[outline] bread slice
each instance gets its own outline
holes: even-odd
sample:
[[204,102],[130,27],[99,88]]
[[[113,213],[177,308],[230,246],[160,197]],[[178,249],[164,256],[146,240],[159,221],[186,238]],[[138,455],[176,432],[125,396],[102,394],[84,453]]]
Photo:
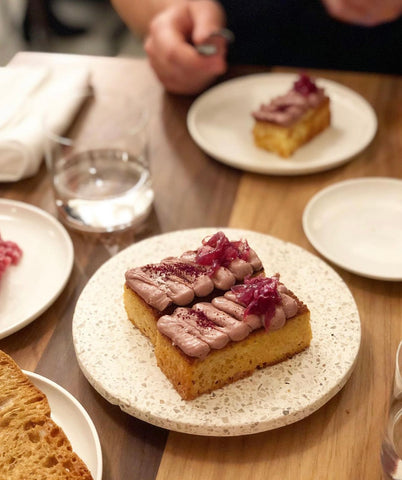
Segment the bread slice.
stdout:
[[173,344],[171,339],[160,333],[156,336],[155,354],[158,365],[180,395],[185,400],[192,400],[202,394],[211,392],[233,382],[250,375],[256,370],[278,363],[294,356],[309,347],[312,336],[310,321],[310,313],[307,307],[300,302],[298,314],[287,321],[282,328],[267,332],[263,327],[255,331],[242,341],[233,341],[221,349],[213,350],[203,359],[188,356],[180,348]]
[[259,147],[278,154],[282,157],[287,158],[291,156],[296,150],[309,141],[329,126],[331,117],[330,112],[330,103],[328,97],[319,106],[313,109],[309,109],[295,124],[288,126],[284,126],[266,121],[256,121],[253,129],[253,133],[255,144]]
[[301,74],[286,93],[272,98],[269,103],[260,105],[259,109],[251,113],[255,120],[253,131],[254,141],[258,147],[271,151],[285,158],[289,157],[300,147],[308,142],[330,125],[331,118],[330,107],[330,99],[326,94],[323,88],[317,86],[314,80],[305,74]]
[[123,297],[125,309],[128,317],[132,324],[140,330],[142,334],[149,338],[152,344],[155,345],[157,336],[157,319],[164,314],[159,312],[154,308],[146,303],[141,297],[131,290],[131,288],[124,284],[124,292]]
[[92,480],[92,476],[85,464],[73,450],[68,438],[63,431],[50,417],[51,411],[46,395],[38,389],[21,370],[9,355],[0,350],[0,480]]
[[165,335],[158,330],[157,323],[159,318],[175,311],[173,307],[170,312],[159,312],[149,305],[125,284],[124,291],[124,303],[128,318],[153,344],[158,366],[170,381],[176,390],[184,400],[190,400],[250,375],[257,369],[276,364],[293,356],[309,347],[312,336],[310,321],[310,313],[307,306],[296,297],[292,292],[288,292],[298,303],[297,315],[289,319],[281,329],[266,332],[265,328],[261,328],[253,332],[244,340],[231,342],[222,349],[211,351],[206,358],[201,359],[188,356]]
[[[267,279],[261,261],[245,240],[238,242],[230,242],[221,231],[203,242],[202,250],[190,251],[179,257],[169,257],[158,264],[150,264],[128,270],[125,275],[124,304],[128,319],[152,342],[157,364],[184,400],[190,400],[252,374],[254,370],[283,361],[308,347],[312,337],[309,309],[298,298],[279,281],[279,273]],[[200,267],[193,259],[208,260]],[[208,288],[201,290],[200,283],[203,287],[206,276]],[[176,293],[186,292],[185,298]],[[210,270],[204,269],[205,264],[210,265]],[[223,283],[222,278],[230,279]]]

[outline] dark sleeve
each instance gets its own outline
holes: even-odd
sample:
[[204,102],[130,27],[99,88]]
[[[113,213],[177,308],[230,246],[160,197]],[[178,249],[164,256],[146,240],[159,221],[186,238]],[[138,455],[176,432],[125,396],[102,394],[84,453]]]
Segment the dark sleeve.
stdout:
[[348,24],[330,17],[319,0],[220,0],[227,14],[228,26],[234,31],[236,39],[229,52],[229,60],[233,63],[273,65],[379,72],[402,74],[402,17],[395,21],[373,27],[365,27]]

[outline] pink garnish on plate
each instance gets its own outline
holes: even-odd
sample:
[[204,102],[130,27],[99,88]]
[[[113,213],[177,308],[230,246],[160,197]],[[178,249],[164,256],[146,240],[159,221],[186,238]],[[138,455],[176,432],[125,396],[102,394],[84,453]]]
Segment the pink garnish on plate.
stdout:
[[197,250],[196,261],[199,265],[210,266],[212,275],[220,266],[228,267],[233,260],[240,259],[247,261],[249,257],[249,252],[250,248],[246,240],[234,241],[229,241],[225,234],[221,230],[212,236],[204,239],[202,242],[203,245]]
[[279,278],[275,276],[271,277],[256,276],[258,277],[249,277],[245,279],[243,284],[233,286],[231,290],[235,293],[237,299],[242,305],[246,307],[244,315],[253,314],[261,316],[264,316],[264,325],[266,330],[269,330],[270,320],[274,317],[276,306],[282,304],[282,299],[278,289]]
[[305,74],[301,74],[298,79],[298,80],[294,82],[293,89],[294,90],[299,93],[305,96],[307,96],[311,93],[317,92],[318,88],[314,82],[309,76]]
[[9,266],[18,264],[22,255],[22,251],[20,247],[16,243],[12,241],[6,241],[2,239],[0,234],[0,278],[4,273]]

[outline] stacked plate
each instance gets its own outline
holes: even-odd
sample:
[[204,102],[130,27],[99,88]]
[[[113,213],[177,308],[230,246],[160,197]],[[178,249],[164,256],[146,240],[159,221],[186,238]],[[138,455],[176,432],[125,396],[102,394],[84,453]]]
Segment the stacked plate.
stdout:
[[402,181],[398,179],[375,177],[368,177],[344,181],[333,185],[317,193],[306,206],[303,217],[303,227],[307,237],[316,250],[333,263],[349,271],[369,278],[394,281],[402,281]]

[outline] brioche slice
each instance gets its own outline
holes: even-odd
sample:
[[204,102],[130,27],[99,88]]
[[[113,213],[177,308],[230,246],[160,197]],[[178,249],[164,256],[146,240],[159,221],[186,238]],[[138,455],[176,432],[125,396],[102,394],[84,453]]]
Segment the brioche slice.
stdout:
[[[208,393],[252,374],[255,370],[276,364],[292,357],[309,347],[312,336],[310,321],[310,312],[307,306],[282,284],[280,288],[283,295],[280,304],[276,304],[274,316],[268,321],[269,325],[268,329],[263,326],[264,320],[258,315],[242,316],[241,320],[232,313],[230,323],[236,328],[230,333],[224,323],[225,313],[229,313],[227,306],[234,297],[229,292],[223,297],[215,298],[211,304],[201,303],[197,304],[191,309],[178,309],[170,316],[161,317],[158,323],[158,333],[155,346],[155,353],[157,364],[184,400],[191,400],[204,393]],[[258,285],[263,285],[265,298],[260,305],[267,305],[266,301],[269,297],[268,284],[274,285],[278,277],[256,279],[246,280],[245,291],[251,293],[252,302],[257,299]],[[222,329],[223,325],[231,340],[226,345],[212,345],[215,337],[214,328]],[[205,354],[202,350],[198,350],[204,341],[211,347]],[[191,318],[195,319],[195,330],[192,326]],[[233,311],[238,309],[232,304]],[[235,332],[238,338],[232,337]],[[242,334],[243,327],[246,333]]]
[[123,297],[125,309],[127,313],[128,318],[132,323],[136,327],[140,330],[142,334],[149,338],[152,344],[155,345],[157,336],[157,320],[162,314],[149,305],[138,295],[134,292],[126,285],[124,285],[124,293]]
[[309,308],[279,281],[279,274],[266,278],[262,262],[246,240],[230,241],[222,231],[204,239],[199,250],[186,252],[179,257],[168,257],[159,263],[149,264],[126,271],[123,299],[128,318],[152,343],[158,366],[170,381],[183,400],[191,400],[250,375],[256,370],[278,363],[308,348],[312,337]]
[[303,307],[299,314],[287,322],[285,326],[278,330],[267,332],[263,329],[256,330],[247,338],[239,342],[231,342],[224,348],[220,350],[212,350],[206,358],[202,359],[190,357],[181,351],[177,346],[173,345],[171,339],[162,334],[158,335],[155,347],[155,354],[158,366],[170,381],[173,386],[184,400],[192,400],[204,393],[208,393],[253,374],[255,370],[276,364],[288,359],[308,348],[312,337],[310,322],[310,313],[307,308]]
[[290,157],[297,149],[311,140],[330,125],[331,120],[330,101],[323,88],[319,88],[311,78],[303,73],[294,83],[292,88],[283,95],[275,97],[268,103],[260,105],[259,109],[251,113],[256,121],[252,132],[256,146],[275,153],[284,158]]
[[68,438],[60,427],[50,418],[51,410],[45,394],[35,387],[10,356],[0,350],[0,480],[92,480],[92,476],[84,463],[73,450]]
[[305,112],[296,123],[288,126],[280,125],[266,121],[256,121],[253,130],[255,144],[259,147],[278,154],[282,157],[287,158],[291,156],[296,150],[309,141],[329,126],[331,117],[329,100],[327,97],[320,105]]

